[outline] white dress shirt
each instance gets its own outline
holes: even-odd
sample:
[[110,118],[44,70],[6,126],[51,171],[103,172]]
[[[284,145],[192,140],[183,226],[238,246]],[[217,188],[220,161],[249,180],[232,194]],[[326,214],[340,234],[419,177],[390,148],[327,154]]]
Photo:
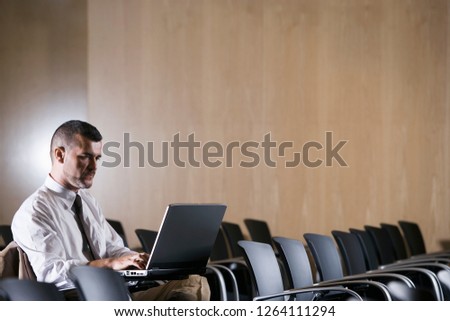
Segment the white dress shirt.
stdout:
[[[39,281],[55,283],[61,289],[73,288],[74,284],[70,279],[70,267],[78,265],[86,265],[88,261],[83,253],[83,240],[72,209],[76,193],[65,188],[52,179],[49,174],[44,184],[23,203],[13,218],[12,225],[14,240],[27,254],[32,267]],[[84,189],[80,189],[78,193],[83,201],[83,211],[85,220],[86,232],[96,258],[104,258],[117,257],[134,252],[125,247],[121,238],[107,222],[97,201]]]

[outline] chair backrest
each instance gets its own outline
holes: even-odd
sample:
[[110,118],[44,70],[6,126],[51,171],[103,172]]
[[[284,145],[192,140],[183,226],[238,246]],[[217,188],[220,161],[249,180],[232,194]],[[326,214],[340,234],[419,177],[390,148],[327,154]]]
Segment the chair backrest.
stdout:
[[23,279],[36,280],[36,277],[25,252],[19,247],[15,241],[11,241],[3,250],[0,251],[0,279],[5,278],[16,278]]
[[349,232],[333,230],[332,234],[337,244],[341,254],[341,256],[345,265],[348,276],[349,275],[361,274],[367,272],[367,268],[364,254],[357,236]]
[[86,266],[74,266],[70,271],[71,275],[79,293],[81,299],[88,301],[129,301],[130,297],[128,289],[123,278],[116,272],[110,269],[94,267],[84,265]]
[[329,236],[311,233],[305,233],[304,237],[308,245],[310,251],[314,259],[316,266],[318,272],[322,281],[334,280],[342,278],[344,275],[341,263],[341,259],[333,239]]
[[13,237],[11,227],[10,225],[0,225],[0,251],[4,249],[7,245],[13,241]]
[[[281,273],[275,254],[272,247],[265,243],[250,241],[244,241],[238,241],[238,245],[243,248],[244,257],[248,267],[249,267],[250,273],[257,295],[261,296],[273,294],[282,292],[284,289]],[[284,300],[283,296],[270,299],[275,301]]]
[[19,256],[19,269],[18,274],[19,278],[24,279],[33,280],[37,280],[36,276],[26,253],[18,246],[17,248]]
[[139,240],[144,251],[144,252],[151,253],[152,250],[158,233],[157,231],[146,229],[136,229],[135,232]]
[[380,225],[382,229],[386,231],[389,236],[389,238],[391,242],[392,248],[393,246],[395,256],[397,260],[402,260],[408,258],[407,248],[402,234],[401,233],[400,228],[396,225],[385,223],[381,223]]
[[19,257],[17,248],[18,248],[17,244],[13,241],[8,244],[5,248],[0,251],[0,279],[5,278],[13,277],[17,278],[19,274]]
[[224,232],[222,228],[220,228],[217,237],[210,255],[210,259],[211,261],[215,261],[228,259],[232,256],[230,256],[227,242],[225,238]]
[[250,237],[253,241],[269,244],[269,245],[273,246],[272,240],[272,236],[270,230],[270,229],[266,221],[248,218],[243,220],[246,226],[249,233]]
[[426,249],[424,239],[418,224],[414,222],[404,221],[399,221],[400,228],[402,229],[404,237],[408,246],[411,255],[418,255],[426,253]]
[[396,259],[392,244],[389,238],[389,234],[384,230],[380,227],[365,225],[364,227],[373,241],[373,245],[374,244],[377,251],[379,263],[383,265],[394,263]]
[[0,280],[0,289],[3,294],[6,300],[15,301],[64,301],[65,299],[64,295],[57,288],[55,284],[22,279],[9,278],[7,279]]
[[222,226],[224,233],[229,245],[232,257],[236,258],[237,257],[241,257],[243,256],[243,252],[242,248],[238,245],[238,241],[245,240],[245,238],[239,225],[235,223],[229,222],[222,222],[221,226]]
[[111,226],[119,235],[122,239],[124,243],[125,246],[128,247],[128,243],[124,228],[123,227],[122,223],[120,221],[111,219],[107,219],[107,221]]
[[356,236],[360,244],[362,250],[364,254],[366,265],[366,270],[373,270],[378,269],[379,263],[377,251],[372,239],[369,235],[365,230],[356,229],[354,228],[349,228],[350,233]]
[[[286,276],[288,280],[288,287],[291,289],[308,287],[314,284],[311,269],[311,265],[303,243],[298,240],[282,237],[274,237],[273,240],[279,254],[279,258],[283,264]],[[296,299],[300,301],[311,301],[314,297],[314,293],[300,293],[296,295]]]

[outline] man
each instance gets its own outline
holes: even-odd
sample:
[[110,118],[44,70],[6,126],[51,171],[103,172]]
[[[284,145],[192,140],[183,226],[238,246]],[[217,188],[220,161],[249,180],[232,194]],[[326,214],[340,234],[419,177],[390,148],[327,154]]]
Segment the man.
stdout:
[[[125,247],[121,238],[107,222],[98,203],[86,190],[92,186],[102,148],[102,136],[98,130],[90,124],[82,121],[72,120],[61,125],[53,134],[50,153],[52,164],[51,171],[44,184],[23,203],[13,218],[12,227],[14,239],[27,255],[38,281],[52,282],[67,293],[67,298],[72,298],[75,291],[70,276],[71,267],[79,265],[89,265],[117,270],[133,267],[140,269],[144,268],[149,257],[147,253],[137,253]],[[133,299],[140,300],[209,300],[210,291],[206,278],[194,275],[184,280],[170,281],[162,285],[143,291],[133,293]]]

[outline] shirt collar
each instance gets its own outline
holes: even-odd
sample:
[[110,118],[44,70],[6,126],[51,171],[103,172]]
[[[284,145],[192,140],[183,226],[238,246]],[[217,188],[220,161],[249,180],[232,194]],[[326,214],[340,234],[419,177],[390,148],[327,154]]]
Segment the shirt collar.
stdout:
[[45,187],[59,195],[67,207],[67,208],[71,208],[75,200],[77,193],[66,188],[57,182],[52,178],[50,174],[46,177],[46,179],[44,185]]

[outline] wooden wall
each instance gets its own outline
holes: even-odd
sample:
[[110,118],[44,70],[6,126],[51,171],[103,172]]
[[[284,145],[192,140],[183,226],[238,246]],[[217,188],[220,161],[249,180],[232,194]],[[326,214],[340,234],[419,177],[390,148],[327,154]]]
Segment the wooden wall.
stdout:
[[[177,132],[185,141],[191,132],[202,143],[213,140],[226,144],[233,141],[261,141],[269,131],[276,142],[291,141],[299,148],[311,139],[324,144],[326,131],[332,131],[334,140],[349,140],[340,153],[349,167],[332,166],[284,168],[282,157],[275,169],[261,164],[255,168],[240,168],[237,161],[232,168],[178,168],[173,163],[166,168],[138,167],[137,149],[133,149],[131,166],[104,170],[93,189],[102,202],[113,199],[106,207],[107,213],[119,218],[126,214],[128,231],[137,226],[157,228],[166,203],[184,201],[194,202],[217,201],[229,204],[226,220],[241,223],[244,218],[253,217],[267,220],[274,234],[298,237],[309,231],[328,233],[332,230],[407,219],[418,221],[426,229],[428,245],[436,248],[440,239],[447,238],[450,230],[449,201],[449,102],[449,41],[448,1],[239,1],[116,1],[112,4],[108,1],[89,1],[89,119],[101,127],[109,140],[124,143],[123,133],[129,133],[132,140],[141,142],[154,141],[159,148],[162,141],[170,141]],[[323,151],[312,156],[324,157]]]
[[[364,224],[395,223],[400,219],[416,220],[423,228],[429,250],[438,249],[441,241],[450,239],[450,171],[450,113],[450,2],[445,0],[364,0],[319,1],[305,0],[216,0],[118,1],[95,0],[87,2],[86,14],[87,36],[80,30],[76,39],[64,37],[61,41],[85,41],[87,58],[77,57],[79,65],[70,64],[68,72],[56,69],[56,75],[85,73],[86,118],[103,132],[106,142],[118,142],[121,147],[109,150],[121,155],[122,161],[118,167],[100,169],[92,191],[102,204],[106,215],[123,221],[132,244],[137,245],[134,228],[158,228],[166,205],[171,202],[222,202],[229,205],[225,220],[240,223],[248,216],[268,221],[274,235],[282,235],[301,239],[304,232],[330,233],[332,229],[362,228]],[[177,133],[185,141],[191,133],[202,144],[217,140],[224,148],[230,143],[259,142],[260,165],[253,168],[241,168],[238,162],[251,160],[234,151],[232,166],[181,168],[175,165],[173,153],[168,167],[139,166],[138,149],[131,148],[129,167],[125,167],[125,133],[133,141],[145,144],[152,141],[159,150],[164,141],[172,141]],[[325,146],[326,132],[333,132],[333,146],[342,140],[348,141],[339,153],[349,166],[343,168],[334,160],[331,166],[285,168],[284,163],[294,157],[290,148],[284,158],[272,149],[271,159],[278,161],[275,169],[264,164],[261,143],[268,132],[276,143],[291,142],[297,151],[302,151],[303,144],[313,140]],[[12,126],[37,125],[31,117],[21,117],[11,110],[7,122]],[[325,150],[315,151],[311,149],[310,160],[325,159]],[[24,197],[21,186],[18,192],[1,190],[2,202],[15,192]],[[10,95],[21,93],[19,83],[8,89]],[[65,61],[70,51],[61,51],[56,55]],[[46,76],[42,70],[33,70],[32,75]],[[110,163],[115,159],[105,154],[103,161]],[[30,45],[36,50],[42,47],[41,42]],[[201,150],[196,150],[196,159],[201,160]],[[2,156],[2,162],[12,161],[8,156]],[[83,22],[83,17],[70,13],[75,18]],[[51,45],[44,52],[53,52]],[[24,31],[27,36],[35,31]],[[21,41],[9,38],[9,42]]]
[[1,180],[0,191],[0,224],[10,224],[15,212],[26,197],[43,184],[44,180],[50,169],[49,149],[51,136],[56,128],[67,119],[87,118],[87,8],[86,1],[24,0],[0,0],[0,176]]

